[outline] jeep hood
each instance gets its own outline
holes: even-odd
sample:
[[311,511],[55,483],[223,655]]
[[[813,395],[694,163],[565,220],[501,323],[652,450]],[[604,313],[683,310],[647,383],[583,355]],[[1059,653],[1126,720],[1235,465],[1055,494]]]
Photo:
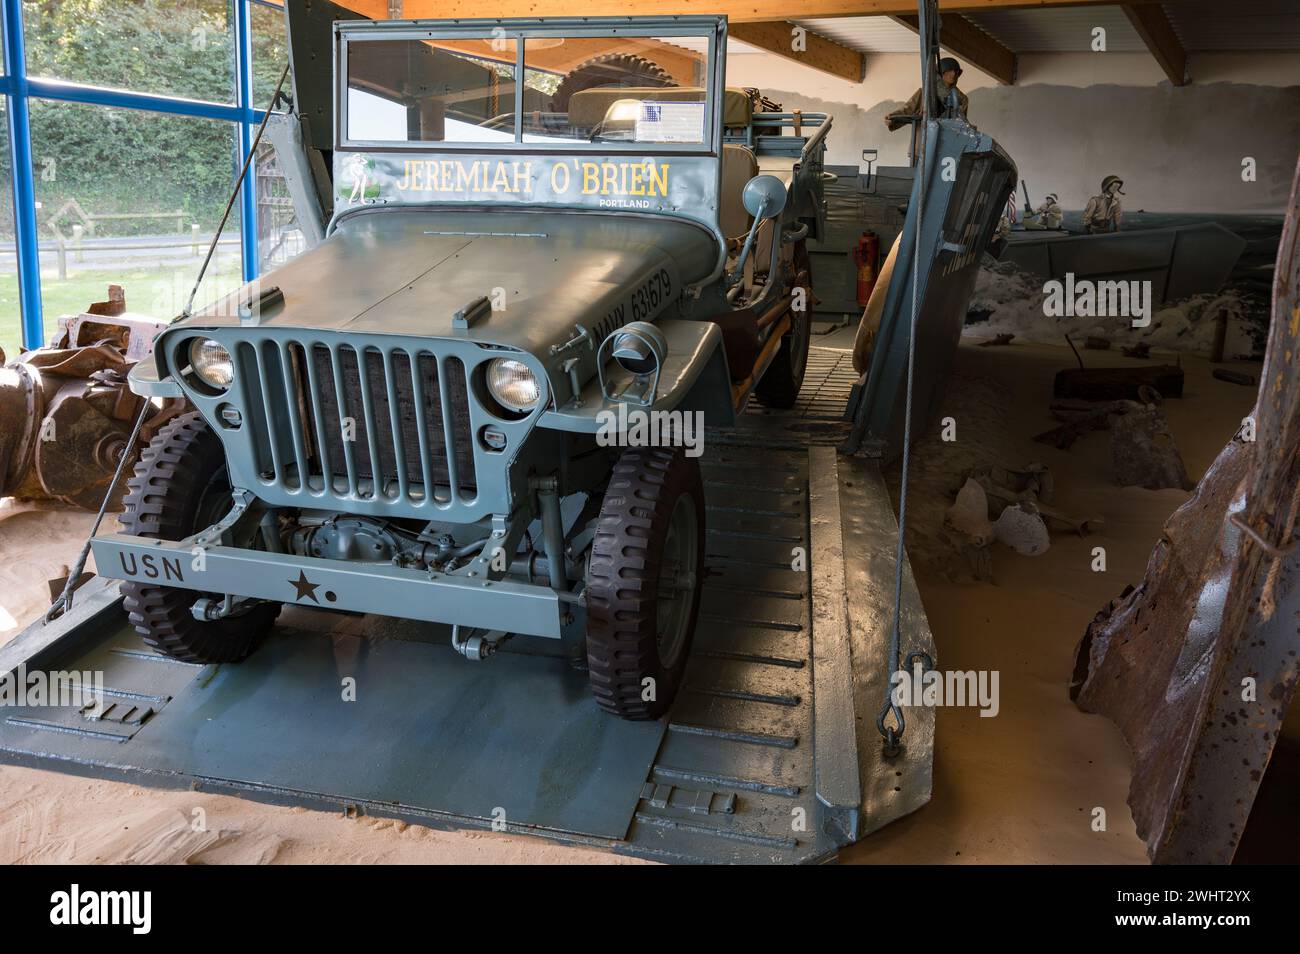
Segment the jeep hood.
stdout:
[[[463,338],[538,352],[572,336],[575,322],[593,330],[622,307],[621,322],[650,317],[680,295],[682,287],[709,276],[719,258],[717,240],[701,227],[681,221],[613,213],[377,209],[347,216],[327,240],[260,280],[262,292],[277,286],[284,300],[267,304],[256,319],[241,321],[237,306],[246,289],[178,324],[198,329],[231,326],[311,329],[347,333]],[[484,295],[506,304],[476,321],[469,330],[452,328],[454,314]],[[649,297],[641,289],[653,280],[657,307],[645,314]],[[668,280],[667,296],[658,290]]]

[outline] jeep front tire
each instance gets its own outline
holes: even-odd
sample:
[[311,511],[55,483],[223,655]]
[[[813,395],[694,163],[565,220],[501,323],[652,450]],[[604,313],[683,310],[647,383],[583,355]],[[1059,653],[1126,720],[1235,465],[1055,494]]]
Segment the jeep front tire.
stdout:
[[[124,533],[170,541],[179,541],[211,525],[226,515],[231,505],[231,492],[222,444],[197,412],[190,412],[171,420],[146,447],[129,482],[121,522]],[[280,604],[259,603],[243,614],[210,621],[198,621],[190,610],[202,595],[220,598],[220,594],[204,594],[195,591],[128,581],[120,587],[130,622],[150,647],[169,657],[189,663],[224,663],[240,661],[250,655],[274,623]]]
[[703,573],[705,518],[703,489],[698,462],[679,449],[646,448],[625,450],[616,464],[603,501],[587,571],[587,656],[590,686],[599,706],[606,711],[633,720],[655,719],[667,711],[681,685],[699,610]]

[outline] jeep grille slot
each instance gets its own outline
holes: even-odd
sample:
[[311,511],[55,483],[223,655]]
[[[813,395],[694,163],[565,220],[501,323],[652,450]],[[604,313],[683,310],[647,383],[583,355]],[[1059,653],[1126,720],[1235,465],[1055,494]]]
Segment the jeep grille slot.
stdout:
[[475,498],[477,489],[466,368],[459,358],[394,347],[335,345],[290,341],[239,344],[237,354],[250,408],[264,407],[265,414],[251,414],[251,432],[261,478],[295,492],[306,488],[310,495],[368,500],[382,499],[421,504],[431,492],[434,502],[442,506]]

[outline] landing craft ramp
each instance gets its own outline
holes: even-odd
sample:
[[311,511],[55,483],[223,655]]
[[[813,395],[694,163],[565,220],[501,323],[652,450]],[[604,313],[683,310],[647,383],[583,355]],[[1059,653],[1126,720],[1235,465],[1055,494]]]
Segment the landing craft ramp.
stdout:
[[[69,616],[30,628],[0,650],[0,672],[102,671],[107,705],[99,716],[67,707],[0,708],[0,762],[161,787],[218,792],[267,802],[394,818],[438,828],[505,829],[662,861],[796,863],[832,859],[838,849],[924,804],[930,796],[934,713],[910,709],[902,753],[885,761],[874,721],[884,697],[886,649],[892,618],[895,521],[887,492],[873,460],[836,457],[852,375],[845,370],[848,353],[814,348],[801,401],[791,412],[751,411],[736,432],[708,436],[703,464],[708,507],[707,582],[685,686],[668,716],[655,723],[629,723],[600,713],[585,680],[541,640],[512,639],[488,662],[470,663],[452,650],[446,627],[287,607],[272,637],[240,665],[202,666],[176,662],[149,651],[128,626],[114,582],[97,579],[83,587]],[[935,653],[911,573],[905,577],[904,610],[910,645]]]

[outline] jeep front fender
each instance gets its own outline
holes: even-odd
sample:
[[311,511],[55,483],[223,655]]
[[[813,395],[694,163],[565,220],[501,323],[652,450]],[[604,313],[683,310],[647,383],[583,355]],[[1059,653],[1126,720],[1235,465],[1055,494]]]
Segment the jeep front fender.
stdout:
[[[705,426],[733,426],[735,421],[730,380],[720,327],[709,320],[665,319],[656,323],[668,342],[668,354],[662,368],[653,403],[648,406],[629,404],[628,409],[647,411],[696,411],[704,413]],[[598,378],[594,377],[584,386],[577,402],[571,401],[540,415],[538,427],[571,432],[595,434],[600,430],[607,413],[616,413],[622,403],[605,398]],[[627,381],[631,376],[612,362],[605,368],[607,381],[617,384]]]

